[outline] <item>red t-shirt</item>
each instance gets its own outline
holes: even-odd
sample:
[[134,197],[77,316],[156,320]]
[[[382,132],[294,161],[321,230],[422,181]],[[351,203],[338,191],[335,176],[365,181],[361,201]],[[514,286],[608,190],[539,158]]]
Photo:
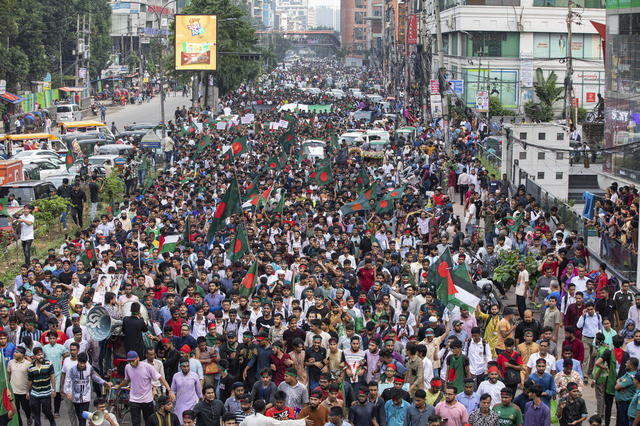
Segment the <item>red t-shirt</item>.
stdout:
[[363,291],[367,293],[374,283],[374,272],[373,268],[368,269],[366,268],[359,269],[357,274],[360,279],[360,284]]
[[273,407],[266,411],[266,416],[274,418],[277,420],[295,420],[295,414],[293,409],[285,406],[284,410],[278,410],[274,407]]

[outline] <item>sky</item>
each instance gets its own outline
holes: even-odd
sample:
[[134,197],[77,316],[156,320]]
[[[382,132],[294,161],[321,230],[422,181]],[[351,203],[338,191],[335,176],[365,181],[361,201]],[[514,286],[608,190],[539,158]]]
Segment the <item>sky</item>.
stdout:
[[308,0],[308,3],[309,7],[326,6],[330,7],[339,8],[340,4],[340,0]]

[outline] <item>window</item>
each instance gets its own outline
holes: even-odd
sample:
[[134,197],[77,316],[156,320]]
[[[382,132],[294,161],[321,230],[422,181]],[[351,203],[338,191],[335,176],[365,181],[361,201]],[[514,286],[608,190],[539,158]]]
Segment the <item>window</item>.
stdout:
[[556,172],[556,180],[562,180],[563,178],[563,172]]
[[524,160],[528,157],[526,156],[527,152],[526,151],[522,151],[520,152],[519,153],[519,158],[520,160]]
[[480,56],[487,57],[519,57],[520,53],[520,47],[519,45],[520,37],[519,33],[497,32],[473,32],[468,39],[468,48],[470,55],[476,57]]
[[520,134],[519,139],[522,140],[526,140],[527,138],[527,133],[525,132],[520,132]]
[[[536,33],[534,36],[534,43],[533,54],[534,58],[555,59],[565,58],[568,56],[567,47],[567,34],[545,33]],[[572,37],[572,57],[588,59],[602,59],[601,40],[597,34],[574,34]],[[586,74],[591,74],[591,72],[583,72]]]
[[355,24],[360,25],[364,23],[364,17],[365,13],[356,11],[355,14]]
[[557,133],[557,140],[560,141],[564,140],[564,133]]
[[560,152],[556,153],[556,160],[563,160],[564,158],[564,152]]
[[546,140],[546,133],[542,132],[541,131],[538,135],[538,140]]
[[544,180],[545,176],[545,173],[543,172],[538,172],[537,175],[537,179],[540,180]]
[[545,152],[538,152],[538,160],[544,160],[545,158]]

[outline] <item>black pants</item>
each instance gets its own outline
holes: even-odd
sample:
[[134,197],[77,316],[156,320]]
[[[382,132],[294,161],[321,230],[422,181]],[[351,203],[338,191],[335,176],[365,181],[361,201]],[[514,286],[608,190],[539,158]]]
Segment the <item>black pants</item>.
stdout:
[[81,228],[83,228],[83,207],[72,206],[71,213],[73,221]]
[[34,421],[34,426],[41,426],[41,420],[40,416],[42,412],[49,421],[51,426],[55,426],[56,424],[51,408],[51,396],[41,397],[35,397],[31,395],[29,399],[29,403],[32,413]]
[[23,425],[22,419],[20,415],[20,409],[22,409],[26,416],[27,420],[31,418],[31,410],[29,404],[29,400],[27,400],[25,394],[14,394],[16,406],[18,410],[19,425]]
[[625,403],[617,402],[616,401],[617,413],[616,417],[617,421],[616,422],[618,426],[623,425],[629,425],[629,419],[628,414],[629,402],[623,402]]
[[145,425],[150,416],[153,415],[154,411],[153,403],[138,403],[130,402],[131,418],[132,426],[139,426],[142,424],[142,420],[141,415],[144,419]]
[[608,426],[610,425],[610,422],[612,410],[612,404],[613,406],[615,396],[609,394],[605,392],[605,415],[604,417],[605,421],[605,425]]
[[524,313],[526,309],[526,300],[524,296],[521,296],[517,295],[516,297],[518,312],[521,319],[525,318],[524,317]]
[[469,189],[469,185],[464,184],[460,184],[459,186],[460,190],[460,204],[463,205],[464,203],[465,196]]
[[82,415],[83,411],[88,411],[90,406],[90,402],[85,402],[87,403],[73,403],[74,408],[76,416],[78,419],[79,426],[86,426],[86,419]]
[[502,296],[506,295],[506,292],[504,288],[503,284],[497,281],[493,281],[494,286],[496,287]]
[[22,242],[22,246],[25,259],[25,264],[29,265],[30,268],[31,266],[31,247],[32,245],[33,239],[29,240],[23,240]]
[[58,392],[57,391],[56,396],[54,399],[54,413],[59,413],[61,405],[62,400],[62,396],[60,392]]

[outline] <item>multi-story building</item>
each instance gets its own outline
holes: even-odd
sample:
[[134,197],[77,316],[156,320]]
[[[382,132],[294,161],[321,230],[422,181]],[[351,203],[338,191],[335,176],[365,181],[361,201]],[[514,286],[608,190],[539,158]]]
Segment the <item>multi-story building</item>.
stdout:
[[[424,4],[424,15],[433,55],[432,70],[436,71],[439,67],[436,41],[435,4],[439,4],[441,25],[443,36],[444,64],[449,79],[464,80],[462,99],[470,106],[475,106],[477,91],[484,90],[500,98],[504,107],[518,109],[534,97],[533,88],[535,69],[541,68],[545,76],[555,70],[560,85],[565,78],[569,51],[573,60],[573,81],[574,95],[579,105],[589,109],[596,105],[597,94],[604,91],[604,69],[602,39],[590,21],[605,22],[604,0],[428,0]],[[567,27],[568,1],[572,1],[573,11],[579,13],[573,20],[583,25],[572,24],[572,46],[567,46]]]
[[639,184],[640,180],[640,94],[640,24],[640,3],[636,0],[607,0],[606,53],[605,129],[606,148],[613,148],[606,156],[607,160],[603,167],[603,171],[629,183]]
[[348,54],[347,58],[357,63],[363,59],[368,58],[375,53],[375,49],[381,49],[382,45],[382,0],[341,0],[340,15],[340,24],[341,46],[347,50]]
[[275,22],[274,29],[289,31],[303,31],[308,29],[308,4],[307,0],[278,0],[275,4]]
[[315,21],[313,26],[310,22],[310,27],[324,26],[336,30],[340,30],[340,11],[339,9],[327,6],[319,6],[312,8],[314,9]]

